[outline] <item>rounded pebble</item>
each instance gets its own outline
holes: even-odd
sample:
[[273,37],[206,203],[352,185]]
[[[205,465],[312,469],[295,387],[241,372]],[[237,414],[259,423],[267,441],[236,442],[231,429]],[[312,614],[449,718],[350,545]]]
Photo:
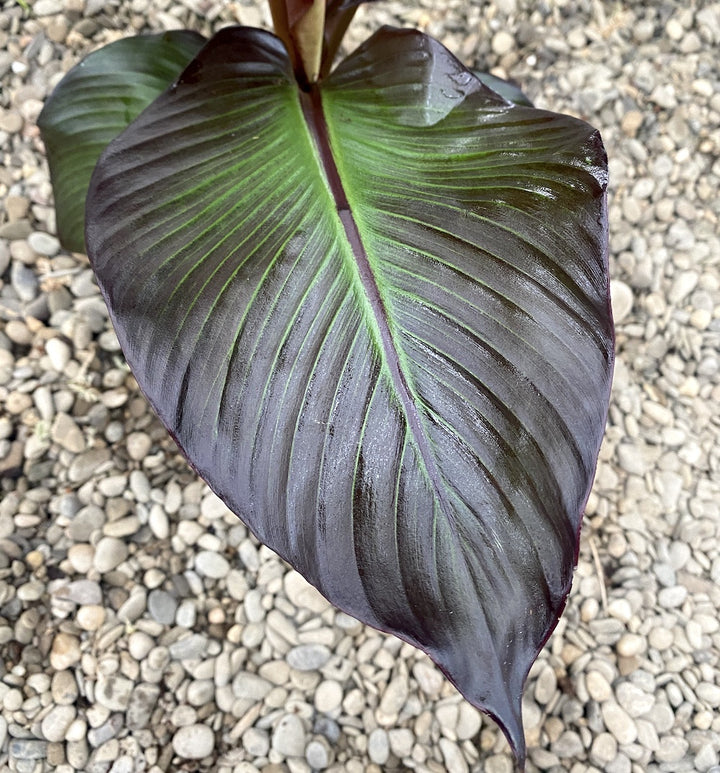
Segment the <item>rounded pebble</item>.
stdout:
[[272,733],[272,739],[271,743],[272,749],[282,757],[300,757],[304,756],[306,731],[300,718],[293,714],[285,714],[276,725]]
[[101,573],[106,573],[111,571],[118,567],[128,556],[128,548],[125,542],[117,538],[111,537],[103,537],[98,542],[95,548],[93,563],[96,570]]
[[370,734],[368,738],[368,754],[372,762],[378,765],[382,766],[387,762],[390,751],[389,741],[387,731],[381,728],[376,728]]
[[185,759],[202,759],[212,754],[215,744],[215,737],[211,728],[204,724],[195,724],[179,728],[172,737],[172,747],[175,754]]

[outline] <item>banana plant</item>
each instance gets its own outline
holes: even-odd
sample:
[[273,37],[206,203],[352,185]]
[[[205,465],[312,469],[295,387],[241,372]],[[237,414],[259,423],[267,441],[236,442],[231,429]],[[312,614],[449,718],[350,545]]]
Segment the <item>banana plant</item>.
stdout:
[[49,160],[62,244],[88,253],[128,363],[146,397],[193,467],[252,531],[345,612],[426,652],[467,700],[499,722],[522,770],[526,754],[520,703],[527,672],[559,619],[571,586],[583,511],[592,483],[608,407],[614,340],[609,299],[605,151],[598,131],[579,119],[534,108],[515,87],[467,69],[444,45],[417,30],[384,27],[333,68],[334,57],[359,0],[270,0],[276,33],[241,26],[222,29],[209,40],[189,31],[123,39],[91,54],[68,74],[48,100],[39,121]]

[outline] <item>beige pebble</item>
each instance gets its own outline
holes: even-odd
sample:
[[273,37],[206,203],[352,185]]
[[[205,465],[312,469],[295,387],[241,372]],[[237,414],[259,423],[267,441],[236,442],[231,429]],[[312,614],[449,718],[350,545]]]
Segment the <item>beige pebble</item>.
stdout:
[[86,605],[81,607],[77,610],[76,617],[76,622],[83,630],[90,631],[95,631],[99,629],[105,620],[105,608],[99,605]]
[[142,461],[148,454],[152,446],[152,441],[148,434],[143,432],[133,432],[128,435],[126,439],[128,454],[130,458],[136,461]]
[[621,322],[629,315],[633,305],[633,294],[631,288],[625,283],[619,280],[611,280],[611,292],[613,316],[616,323]]
[[85,440],[82,432],[74,420],[68,414],[60,412],[56,415],[51,428],[51,438],[62,447],[73,453],[81,453],[85,448]]
[[8,220],[12,222],[24,218],[27,214],[29,207],[29,198],[22,196],[15,196],[11,195],[6,197],[5,202],[5,209],[8,216]]
[[69,668],[79,661],[81,656],[80,644],[78,639],[73,635],[63,632],[59,632],[54,638],[50,654],[50,664],[56,670],[61,671]]
[[617,643],[616,648],[619,655],[626,658],[634,657],[640,653],[644,647],[644,642],[642,637],[635,634],[628,633],[623,635]]
[[630,604],[626,599],[622,598],[623,599],[613,599],[608,605],[608,614],[612,617],[626,623],[632,618],[632,608]]
[[79,692],[77,682],[72,670],[56,671],[52,678],[51,685],[51,692],[53,701],[58,705],[69,705],[74,704]]
[[44,559],[43,555],[40,551],[35,550],[28,552],[24,559],[28,565],[33,571],[37,569],[44,564]]
[[612,694],[612,689],[606,678],[598,671],[592,670],[587,673],[585,678],[586,688],[590,697],[597,702],[601,703],[609,699]]
[[23,127],[23,119],[21,115],[14,111],[4,111],[0,110],[0,129],[10,134],[18,133]]
[[706,309],[695,309],[690,316],[690,324],[695,328],[699,330],[704,330],[708,328],[712,321],[712,313]]
[[7,396],[5,403],[5,407],[8,412],[13,415],[19,415],[30,408],[32,405],[32,397],[28,394],[16,391],[12,391]]
[[85,543],[78,543],[71,546],[68,550],[68,559],[74,571],[80,574],[86,574],[92,568],[95,550],[92,545]]
[[634,138],[643,123],[644,117],[642,112],[638,110],[631,110],[626,112],[621,120],[621,128],[624,134],[629,137]]
[[342,686],[338,682],[331,680],[324,680],[318,687],[315,692],[314,703],[317,710],[322,713],[329,713],[334,711],[340,707],[343,696]]
[[94,557],[94,565],[97,570],[102,573],[108,572],[114,569],[125,560],[128,554],[128,548],[125,542],[115,537],[103,537],[97,544]]
[[515,42],[513,36],[505,30],[501,30],[496,32],[492,39],[492,50],[496,55],[501,56],[510,52],[514,48]]
[[595,619],[597,617],[599,610],[599,602],[594,598],[590,597],[585,599],[582,603],[581,608],[581,618],[583,622],[588,622]]
[[47,35],[50,40],[56,43],[61,43],[65,40],[68,30],[67,21],[61,16],[51,19],[47,27]]

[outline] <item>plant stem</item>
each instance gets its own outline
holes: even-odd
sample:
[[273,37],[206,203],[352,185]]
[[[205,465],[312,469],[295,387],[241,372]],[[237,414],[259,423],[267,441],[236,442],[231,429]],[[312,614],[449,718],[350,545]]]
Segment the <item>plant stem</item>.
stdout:
[[300,59],[302,63],[304,76],[309,84],[317,82],[319,76],[322,56],[325,21],[325,12],[326,0],[314,0],[312,5],[305,14],[291,30],[291,36],[296,44]]
[[293,63],[295,67],[295,53],[292,49],[287,11],[285,0],[268,0],[274,27],[274,32],[284,43]]
[[296,0],[268,0],[277,36],[284,42],[289,54],[298,80],[303,87],[316,82],[319,78],[323,52],[326,0],[314,0],[304,13],[298,17]]

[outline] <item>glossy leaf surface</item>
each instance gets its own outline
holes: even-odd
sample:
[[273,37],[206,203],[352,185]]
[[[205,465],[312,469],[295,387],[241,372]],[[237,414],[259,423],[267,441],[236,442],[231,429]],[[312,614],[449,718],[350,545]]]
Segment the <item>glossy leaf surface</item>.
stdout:
[[77,252],[84,252],[84,214],[87,189],[94,166],[106,146],[136,118],[139,113],[167,88],[206,42],[204,37],[192,31],[173,31],[160,34],[121,39],[90,54],[67,74],[46,102],[38,123],[46,149],[55,198],[58,234],[64,247]]
[[298,91],[284,49],[272,34],[236,27],[221,31],[168,90],[107,148],[93,175],[87,210],[87,247],[128,361],[148,398],[195,468],[261,540],[294,565],[336,605],[372,626],[394,633],[428,653],[470,701],[499,720],[520,760],[525,754],[519,703],[527,671],[559,617],[571,584],[581,518],[603,432],[613,363],[606,252],[606,157],[597,131],[579,120],[509,103],[487,88],[440,44],[418,32],[383,29],[353,54],[312,95]]

